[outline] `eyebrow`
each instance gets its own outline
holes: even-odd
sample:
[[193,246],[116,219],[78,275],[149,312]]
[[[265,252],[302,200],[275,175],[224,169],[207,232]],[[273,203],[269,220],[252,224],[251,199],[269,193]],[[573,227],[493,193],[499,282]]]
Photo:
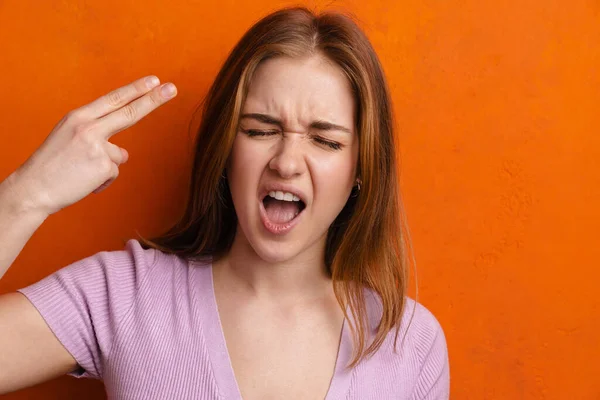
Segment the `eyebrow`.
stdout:
[[[352,131],[346,127],[322,120],[316,120],[311,123],[309,127],[320,130],[338,130],[346,132],[352,135]],[[271,116],[265,114],[255,113],[249,113],[241,115],[240,119],[249,118],[254,119],[260,122],[277,125],[282,129],[283,129],[282,121]]]

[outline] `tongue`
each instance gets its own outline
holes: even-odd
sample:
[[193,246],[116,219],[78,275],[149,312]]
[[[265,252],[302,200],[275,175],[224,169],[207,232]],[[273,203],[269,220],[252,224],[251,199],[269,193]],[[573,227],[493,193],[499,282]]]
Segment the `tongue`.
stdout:
[[280,224],[289,222],[294,218],[296,214],[299,210],[299,206],[297,202],[293,202],[273,199],[272,198],[264,201],[266,212],[268,217],[271,222]]

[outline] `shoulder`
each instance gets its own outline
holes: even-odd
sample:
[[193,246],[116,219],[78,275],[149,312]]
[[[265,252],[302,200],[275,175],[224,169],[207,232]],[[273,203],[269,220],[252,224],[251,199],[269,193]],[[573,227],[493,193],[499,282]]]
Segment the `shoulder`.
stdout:
[[47,290],[51,287],[57,291],[71,289],[73,294],[79,297],[87,293],[87,289],[97,296],[108,291],[99,291],[100,287],[123,288],[130,287],[129,281],[139,281],[153,266],[157,260],[157,251],[153,249],[144,249],[136,239],[130,239],[125,244],[124,248],[120,250],[108,250],[100,251],[81,259],[74,261],[35,283],[23,291],[31,292]]
[[439,337],[444,337],[444,332],[440,323],[431,311],[422,304],[412,299],[407,297],[405,301],[400,333],[412,337],[416,346],[420,348],[429,348],[434,341]]
[[449,383],[450,385],[448,350],[444,331],[439,321],[428,308],[412,299],[407,297],[398,342],[402,348],[401,353],[411,359],[417,369],[414,370],[415,378],[412,394],[412,398],[419,399],[447,399],[449,395]]
[[[121,250],[103,250],[78,260],[74,261],[42,279],[18,290],[27,297],[40,309],[44,309],[48,315],[62,313],[66,308],[65,304],[72,304],[74,311],[82,307],[90,314],[87,319],[92,319],[96,316],[100,319],[109,317],[115,321],[120,321],[139,297],[140,292],[146,292],[159,281],[165,281],[152,272],[159,269],[168,270],[172,268],[159,268],[173,261],[162,256],[160,251],[153,249],[144,249],[137,239],[128,239]],[[53,304],[61,304],[62,308],[53,308]]]
[[[385,366],[384,371],[397,371],[390,376],[390,380],[396,382],[398,391],[403,389],[403,393],[411,393],[411,399],[447,399],[449,391],[449,370],[448,351],[444,331],[439,321],[427,307],[411,298],[406,297],[399,330],[395,327],[388,332],[382,344],[374,358],[375,363]],[[378,296],[371,292],[372,296],[368,296],[367,307],[372,330],[377,326],[381,317],[381,303]]]
[[[409,357],[412,363],[416,365],[422,365],[433,357],[443,363],[447,356],[447,349],[444,331],[440,323],[431,311],[422,304],[406,296],[399,331],[395,327],[390,330],[386,336],[382,350],[392,352],[399,350],[403,358]],[[379,302],[376,303],[379,305],[378,312],[373,313],[378,318],[381,318],[381,307]],[[375,323],[374,318],[371,323]],[[369,308],[373,309],[373,305]],[[374,315],[370,315],[371,319]]]
[[137,281],[141,281],[144,277],[151,280],[164,278],[176,275],[178,271],[187,270],[190,266],[190,261],[187,260],[174,254],[166,253],[154,248],[148,248],[136,239],[131,238],[125,242],[123,249],[119,250],[105,251],[101,251],[82,261],[87,261],[93,263],[102,265],[103,269],[119,270],[123,273],[128,273],[133,275]]
[[[431,311],[422,304],[409,297],[405,298],[398,337],[399,341],[404,337],[414,345],[418,347],[426,347],[434,341],[437,336],[444,336],[443,328],[438,320]],[[366,306],[371,330],[378,326],[382,315],[382,305],[379,297],[373,290],[366,290],[365,294]],[[388,334],[388,338],[395,337],[396,329],[394,328]]]
[[71,376],[100,378],[104,375],[102,362],[110,351],[118,326],[133,304],[145,278],[156,261],[157,253],[153,250],[144,250],[137,240],[132,239],[127,242],[122,250],[110,251],[101,251],[82,259],[77,260],[36,282],[17,290],[28,298],[39,312],[55,335],[83,369],[71,372]]

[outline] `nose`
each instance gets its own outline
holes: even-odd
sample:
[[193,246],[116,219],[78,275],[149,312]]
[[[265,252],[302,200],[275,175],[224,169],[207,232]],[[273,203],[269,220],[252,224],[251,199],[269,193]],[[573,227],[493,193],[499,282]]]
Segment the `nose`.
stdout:
[[302,151],[301,137],[292,137],[292,135],[284,135],[277,145],[275,154],[274,154],[269,163],[269,168],[274,171],[275,171],[283,178],[287,179],[302,174],[306,167]]

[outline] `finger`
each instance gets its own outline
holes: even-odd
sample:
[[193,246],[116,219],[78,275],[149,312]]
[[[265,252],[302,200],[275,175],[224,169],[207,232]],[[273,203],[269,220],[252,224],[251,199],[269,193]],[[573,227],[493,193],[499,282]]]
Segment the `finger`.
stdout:
[[91,119],[99,118],[121,108],[121,107],[142,96],[160,84],[160,80],[155,76],[148,76],[132,82],[129,84],[114,90],[106,94],[77,110],[82,114]]
[[111,185],[114,180],[115,179],[112,179],[108,180],[103,184],[93,191],[94,194],[97,194],[103,191]]
[[109,157],[117,166],[124,163],[128,160],[128,152],[113,143],[107,142],[105,144],[107,153]]
[[119,174],[119,170],[117,165],[113,163],[111,171],[111,176],[112,177],[107,180],[101,185],[92,192],[96,194],[97,194],[101,192],[107,188],[117,178]]
[[[177,94],[177,89],[172,83],[168,83],[156,88],[145,95],[118,110],[99,119],[96,123],[98,129],[101,130],[104,138],[108,139],[115,134],[135,124],[141,119],[172,98]],[[172,88],[173,92],[169,95],[165,89]]]

